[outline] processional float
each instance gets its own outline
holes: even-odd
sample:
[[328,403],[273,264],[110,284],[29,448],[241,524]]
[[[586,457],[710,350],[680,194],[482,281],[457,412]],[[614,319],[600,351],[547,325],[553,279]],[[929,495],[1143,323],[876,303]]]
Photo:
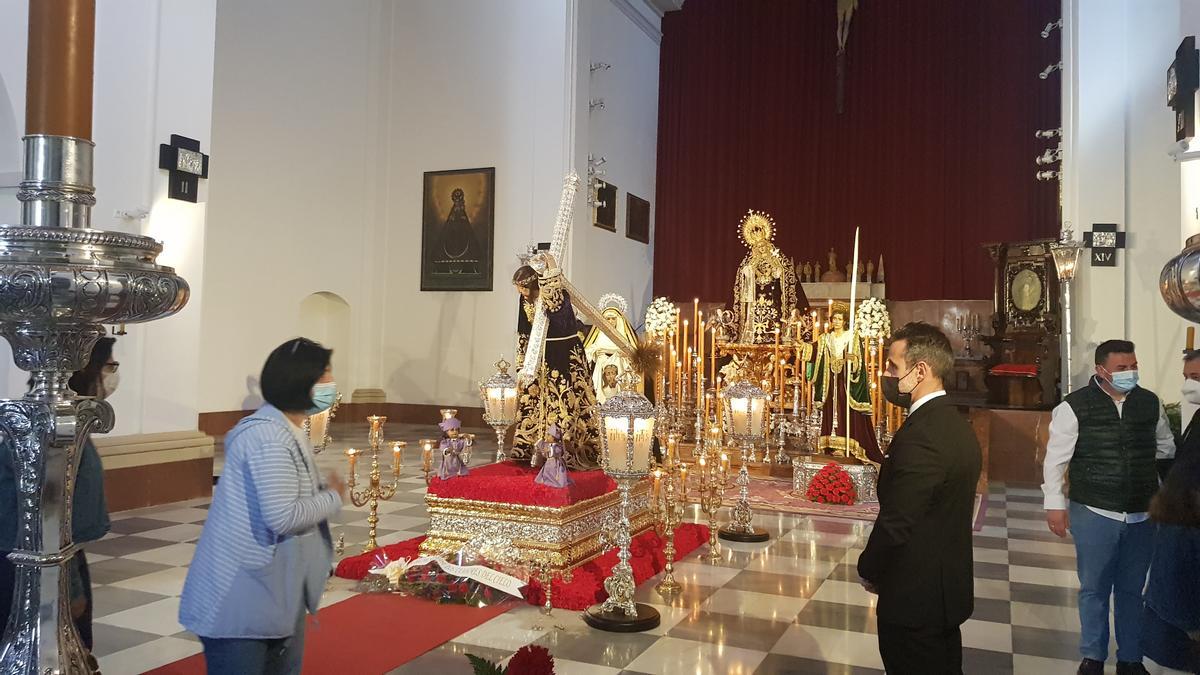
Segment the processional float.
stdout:
[[155,263],[162,246],[148,237],[91,229],[90,215],[95,198],[91,133],[95,0],[39,0],[30,2],[26,126],[23,176],[17,196],[22,206],[22,223],[0,226],[0,332],[10,344],[17,367],[32,374],[33,388],[23,398],[0,400],[0,439],[13,455],[17,482],[17,540],[9,558],[17,567],[13,604],[0,649],[0,672],[7,674],[94,673],[98,667],[81,643],[70,614],[68,563],[78,548],[71,535],[72,492],[82,444],[89,433],[111,431],[115,418],[108,402],[78,396],[67,386],[70,375],[86,366],[95,342],[106,333],[104,325],[145,322],[174,314],[187,303],[190,288],[172,269]]

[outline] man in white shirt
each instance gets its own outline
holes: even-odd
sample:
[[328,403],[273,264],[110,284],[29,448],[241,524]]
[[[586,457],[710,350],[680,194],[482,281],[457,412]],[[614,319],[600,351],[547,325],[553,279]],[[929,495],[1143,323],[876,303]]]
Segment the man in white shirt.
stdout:
[[[1053,411],[1044,469],[1044,503],[1049,530],[1063,538],[1069,529],[1075,541],[1080,585],[1081,654],[1080,675],[1101,675],[1108,652],[1109,597],[1113,595],[1118,675],[1139,675],[1143,673],[1140,628],[1143,588],[1151,557],[1154,530],[1146,512],[1158,485],[1155,460],[1174,456],[1175,444],[1162,404],[1154,393],[1137,386],[1138,368],[1133,342],[1111,339],[1097,346],[1095,357],[1096,373],[1089,385],[1068,395]],[[1063,492],[1068,467],[1070,471],[1069,499]]]

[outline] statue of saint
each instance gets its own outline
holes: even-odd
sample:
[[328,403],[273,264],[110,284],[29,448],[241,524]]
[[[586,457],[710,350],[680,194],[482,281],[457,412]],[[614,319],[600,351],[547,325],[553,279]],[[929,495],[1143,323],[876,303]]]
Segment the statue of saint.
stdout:
[[592,469],[598,465],[599,431],[592,418],[592,411],[596,404],[592,375],[580,335],[581,326],[573,311],[570,296],[562,285],[560,268],[548,253],[541,253],[546,269],[540,274],[527,264],[518,268],[512,282],[521,295],[518,323],[517,369],[523,366],[532,328],[537,300],[540,296],[549,321],[537,378],[519,389],[518,414],[511,456],[515,459],[532,457],[538,442],[543,440],[549,425],[556,424],[566,447],[569,467],[573,469]]
[[[848,281],[848,276],[844,274],[839,268],[837,262],[837,255],[832,247],[828,254],[828,268],[824,275],[820,275],[820,281],[827,283],[838,283]],[[849,264],[846,269],[849,269]]]
[[[848,304],[838,302],[833,305],[830,320],[830,331],[821,336],[813,372],[814,400],[822,404],[822,430],[818,446],[822,449],[831,448],[837,450],[848,449],[848,454],[865,463],[880,464],[883,460],[872,424],[869,382],[863,366],[862,344],[860,338],[846,330],[849,313]],[[846,447],[847,425],[849,429],[849,448]],[[847,396],[849,396],[849,420],[846,411]]]
[[802,282],[805,283],[811,282],[812,278],[812,266],[810,262],[805,262],[802,269]]
[[[591,366],[591,375],[597,403],[601,403],[620,392],[618,384],[620,376],[629,368],[628,360],[612,339],[597,327],[593,326],[583,342],[585,353]],[[627,304],[625,300],[614,294],[602,296],[598,306],[605,321],[626,339],[629,344],[638,344],[638,339],[632,326],[625,316],[623,309]]]
[[737,330],[737,342],[743,344],[765,344],[774,342],[776,329],[782,331],[782,323],[790,317],[795,309],[807,309],[807,299],[797,281],[795,263],[773,246],[774,223],[766,214],[750,211],[741,223],[742,240],[750,250],[739,267],[734,284],[734,307]]

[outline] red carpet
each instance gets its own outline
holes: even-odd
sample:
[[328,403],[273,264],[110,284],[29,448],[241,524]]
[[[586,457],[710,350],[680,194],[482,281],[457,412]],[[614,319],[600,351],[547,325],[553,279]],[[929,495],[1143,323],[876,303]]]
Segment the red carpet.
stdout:
[[[614,549],[575,569],[571,583],[565,583],[560,579],[555,579],[552,589],[552,606],[561,609],[581,610],[608,597],[602,585],[617,562],[616,550]],[[662,570],[665,565],[662,540],[655,532],[647,531],[634,538],[631,544],[631,561],[636,583],[640,584]],[[707,542],[709,530],[706,525],[682,524],[675,530],[676,562]],[[379,564],[376,560],[384,558],[377,551],[341,560],[335,574],[344,578],[359,580]],[[419,537],[382,547],[387,560],[416,557],[418,548],[424,537]],[[534,605],[541,605],[545,602],[544,590],[539,582],[534,581],[525,587],[527,601]]]
[[[391,594],[362,594],[319,610],[316,623],[310,616],[307,629],[303,672],[315,674],[350,672],[358,674],[385,673],[403,664],[512,608],[512,603],[484,608],[443,604]],[[153,675],[205,675],[204,655],[199,654],[150,671]]]

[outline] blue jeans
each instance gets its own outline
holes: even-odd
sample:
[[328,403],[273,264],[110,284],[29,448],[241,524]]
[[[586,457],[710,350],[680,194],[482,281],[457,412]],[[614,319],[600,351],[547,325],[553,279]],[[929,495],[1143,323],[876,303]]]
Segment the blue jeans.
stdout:
[[245,674],[280,675],[297,675],[301,673],[307,612],[301,611],[294,634],[286,638],[268,639],[208,638],[201,636],[208,675],[241,675]]
[[1081,504],[1072,501],[1069,506],[1070,530],[1076,546],[1078,575],[1080,580],[1079,607],[1081,626],[1080,652],[1083,657],[1103,662],[1108,656],[1109,624],[1109,597],[1113,595],[1117,659],[1121,662],[1141,662],[1143,657],[1140,641],[1143,606],[1142,596],[1152,555],[1155,526],[1152,522],[1128,523],[1117,521],[1095,513]]

